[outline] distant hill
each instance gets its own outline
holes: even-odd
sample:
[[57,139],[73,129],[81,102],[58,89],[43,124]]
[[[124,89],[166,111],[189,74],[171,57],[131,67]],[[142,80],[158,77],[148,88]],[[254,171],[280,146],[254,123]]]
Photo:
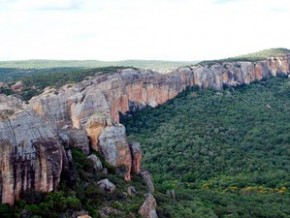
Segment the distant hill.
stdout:
[[174,61],[152,60],[135,60],[113,61],[109,61],[87,60],[24,60],[22,61],[0,61],[0,68],[9,68],[32,69],[56,68],[93,68],[113,66],[127,66],[139,68],[148,68],[158,70],[165,70],[179,67],[192,64],[197,63],[196,61]]
[[203,61],[198,63],[199,64],[205,65],[209,65],[217,63],[227,62],[242,61],[247,61],[251,62],[260,61],[271,57],[275,57],[284,56],[290,54],[290,50],[285,48],[270,48],[272,49],[267,49],[263,50],[253,53],[246,54],[228,58],[224,59],[214,60]]
[[29,77],[33,75],[44,75],[57,73],[58,74],[64,74],[78,72],[99,71],[99,68],[118,67],[129,67],[149,69],[155,70],[163,73],[178,68],[178,67],[191,65],[197,63],[197,61],[188,62],[184,61],[171,61],[149,60],[136,60],[114,61],[83,60],[24,60],[22,61],[0,61],[0,81],[8,82],[18,80],[23,78],[21,77]]

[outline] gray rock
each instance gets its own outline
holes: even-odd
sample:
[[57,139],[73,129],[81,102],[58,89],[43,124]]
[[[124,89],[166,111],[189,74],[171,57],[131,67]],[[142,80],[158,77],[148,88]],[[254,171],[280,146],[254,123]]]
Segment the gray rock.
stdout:
[[154,185],[153,183],[151,174],[147,171],[141,171],[140,174],[147,187],[148,192],[150,193],[154,193]]
[[101,180],[97,183],[99,187],[105,191],[112,193],[113,192],[116,190],[116,186],[107,179],[102,179],[104,180]]
[[128,195],[132,196],[133,195],[137,192],[136,191],[135,187],[131,186],[127,188],[127,191]]
[[106,161],[117,169],[117,173],[125,178],[125,180],[130,180],[131,178],[130,172],[131,170],[131,155],[126,135],[125,128],[122,124],[116,124],[112,126],[107,126],[102,133],[99,138],[100,147],[100,151]]
[[89,148],[89,143],[87,135],[85,130],[75,129],[65,129],[67,130],[62,130],[62,133],[59,135],[66,135],[69,139],[69,146],[71,147],[81,149],[84,154],[88,155],[90,151]]
[[105,206],[107,207],[102,208],[99,212],[100,217],[103,218],[107,218],[113,216],[122,215],[122,212],[118,210],[111,207]]
[[157,204],[155,199],[152,194],[148,193],[144,202],[140,208],[138,212],[143,218],[158,218],[156,210]]
[[97,171],[101,171],[103,168],[101,160],[94,154],[91,155],[87,157],[87,158],[93,162],[93,168]]

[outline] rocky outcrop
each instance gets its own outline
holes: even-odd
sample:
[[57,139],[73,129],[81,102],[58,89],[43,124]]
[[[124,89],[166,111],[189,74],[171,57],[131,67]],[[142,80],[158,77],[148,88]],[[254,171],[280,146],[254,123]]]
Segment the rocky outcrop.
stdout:
[[129,145],[132,158],[132,173],[137,174],[141,173],[140,172],[140,168],[142,159],[142,153],[140,144],[137,142],[135,142]]
[[25,110],[21,101],[15,98],[0,95],[0,184],[1,182],[0,196],[2,203],[13,204],[15,200],[20,197],[21,192],[32,189],[39,191],[48,192],[54,190],[57,186],[60,180],[61,173],[64,167],[65,158],[64,150],[57,139],[56,133],[48,123],[43,122],[43,120],[31,110]]
[[127,194],[130,196],[134,195],[136,192],[136,188],[133,186],[131,186],[127,188]]
[[11,86],[11,90],[14,92],[19,92],[23,90],[24,86],[23,82],[21,81],[17,81],[16,83]]
[[85,127],[87,134],[88,138],[89,136],[91,146],[93,150],[98,151],[99,151],[99,137],[104,130],[106,126],[110,125],[110,127],[113,123],[111,119],[108,115],[101,113],[96,113],[92,115],[91,115],[87,122],[86,121]]
[[143,180],[146,185],[147,189],[149,193],[154,193],[155,190],[151,174],[147,171],[144,170],[140,172],[140,174]]
[[113,193],[111,192],[114,192],[116,190],[116,186],[107,179],[102,179],[104,180],[101,180],[97,183],[99,187],[105,191]]
[[95,155],[93,154],[87,157],[87,160],[88,158],[91,162],[92,160],[94,170],[96,171],[100,171],[104,168],[103,167],[101,160]]
[[72,214],[71,218],[90,218],[92,217],[88,215],[90,214],[86,211],[82,210],[83,211],[76,211]]
[[125,180],[130,180],[131,178],[131,155],[127,139],[125,128],[122,124],[115,124],[111,126],[108,126],[104,129],[99,138],[100,142],[99,141],[100,151],[106,161],[107,162],[111,165],[116,168],[117,173],[125,178]]
[[138,212],[143,218],[158,218],[156,211],[157,204],[155,199],[152,194],[148,193],[144,202],[140,208]]
[[99,212],[100,218],[118,217],[124,217],[121,215],[123,215],[121,211],[111,207],[105,206],[107,207],[103,207]]

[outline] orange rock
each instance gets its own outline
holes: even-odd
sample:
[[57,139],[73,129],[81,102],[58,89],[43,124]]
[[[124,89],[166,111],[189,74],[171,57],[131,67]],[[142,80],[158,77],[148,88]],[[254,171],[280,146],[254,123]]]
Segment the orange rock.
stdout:
[[136,142],[133,143],[128,146],[130,146],[130,150],[132,158],[132,173],[137,174],[141,173],[140,172],[140,168],[142,159],[142,153],[140,144]]

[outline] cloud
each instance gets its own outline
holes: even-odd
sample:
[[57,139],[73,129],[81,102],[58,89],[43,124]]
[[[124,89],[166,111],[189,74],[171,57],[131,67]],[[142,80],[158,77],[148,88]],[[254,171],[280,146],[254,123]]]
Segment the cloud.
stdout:
[[2,3],[2,7],[5,7],[12,11],[41,11],[46,10],[50,11],[65,10],[76,10],[80,9],[84,1],[78,0],[10,0],[0,0],[0,3]]
[[242,1],[240,0],[215,0],[214,2],[218,4],[223,4],[230,3],[236,1]]
[[1,0],[0,27],[1,31],[0,38],[1,43],[0,59],[31,59],[36,58],[49,59],[94,59],[109,60],[132,59],[161,59],[180,60],[213,59],[227,57],[271,47],[290,47],[290,33],[287,28],[290,17],[290,13],[281,13],[273,8],[284,8],[289,10],[289,0],[283,0],[276,1],[270,0],[237,0],[227,1],[232,3],[216,4],[216,0],[195,1],[191,0],[90,0],[83,1],[73,0],[18,0],[13,2]]
[[49,11],[66,10],[79,10],[83,4],[80,0],[71,0],[67,1],[54,1],[56,2],[50,1],[43,5],[35,9],[37,10],[45,10]]

